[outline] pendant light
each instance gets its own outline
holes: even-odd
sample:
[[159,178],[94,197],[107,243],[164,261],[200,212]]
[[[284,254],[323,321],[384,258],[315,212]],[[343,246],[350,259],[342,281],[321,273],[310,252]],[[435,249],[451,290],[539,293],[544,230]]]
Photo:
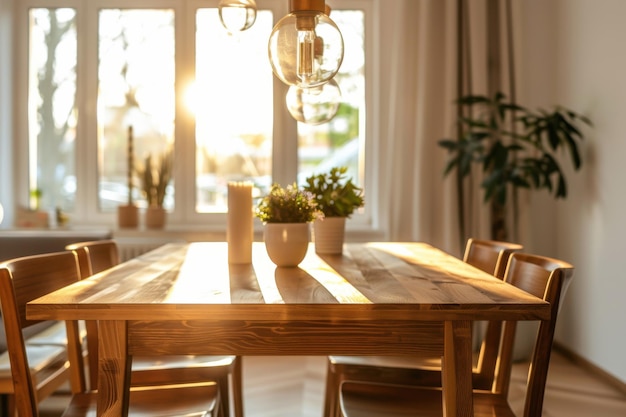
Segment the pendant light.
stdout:
[[324,0],[290,0],[290,13],[281,19],[275,26],[270,36],[268,47],[269,57],[273,72],[285,84],[302,88],[309,88],[319,86],[333,78],[340,68],[343,59],[344,47],[342,35],[337,26],[327,14]]
[[320,86],[309,88],[302,88],[294,86],[290,86],[286,96],[286,104],[289,111],[293,118],[297,121],[311,125],[318,125],[328,122],[333,119],[338,110],[341,99],[341,92],[335,78]]
[[243,31],[250,28],[256,20],[257,8],[255,0],[221,0],[218,6],[219,16],[223,26],[231,33]]

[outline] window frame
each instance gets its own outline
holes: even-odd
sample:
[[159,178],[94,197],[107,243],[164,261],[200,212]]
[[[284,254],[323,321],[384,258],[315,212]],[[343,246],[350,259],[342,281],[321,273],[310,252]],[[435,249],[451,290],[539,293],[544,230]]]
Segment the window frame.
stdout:
[[[175,11],[176,69],[176,107],[174,179],[175,183],[175,211],[168,213],[167,230],[196,230],[199,226],[204,230],[225,231],[226,213],[196,213],[195,208],[195,128],[193,117],[186,111],[182,102],[185,88],[195,75],[195,11],[201,8],[218,7],[218,0],[21,0],[15,3],[14,13],[16,17],[15,34],[15,116],[14,143],[16,154],[14,177],[16,205],[27,206],[29,199],[28,141],[18,139],[28,137],[28,116],[27,111],[28,81],[24,69],[28,67],[28,22],[29,8],[52,7],[73,8],[77,9],[77,80],[76,103],[78,118],[75,148],[76,160],[77,185],[75,209],[71,214],[71,225],[78,226],[117,225],[116,213],[103,213],[98,210],[98,170],[92,168],[97,166],[98,155],[96,105],[98,82],[98,32],[84,28],[97,28],[99,8],[137,9],[142,8],[169,8]],[[379,38],[374,18],[380,0],[343,0],[338,4],[330,4],[334,9],[363,10],[365,19],[365,120],[360,128],[365,137],[364,184],[366,191],[366,203],[362,211],[353,215],[348,225],[348,231],[371,231],[378,228],[378,168],[379,162],[374,156],[379,145],[374,134],[377,125],[375,99],[378,95],[376,79],[377,69],[376,58],[377,48],[375,40]],[[297,142],[289,139],[297,137],[297,123],[285,109],[284,100],[288,87],[273,76],[274,107],[272,181],[286,184],[294,182],[297,177]],[[274,15],[274,24],[288,12],[288,0],[257,0],[258,9],[270,9]],[[255,219],[256,228],[261,224]]]

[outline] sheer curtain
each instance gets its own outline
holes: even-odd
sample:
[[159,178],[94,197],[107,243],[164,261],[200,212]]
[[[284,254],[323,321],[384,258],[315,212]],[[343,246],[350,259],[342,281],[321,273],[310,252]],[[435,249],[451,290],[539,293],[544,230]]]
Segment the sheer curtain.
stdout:
[[454,183],[451,176],[444,179],[443,171],[447,157],[446,152],[436,144],[439,139],[454,137],[456,114],[454,103],[456,96],[456,0],[393,0],[395,7],[382,9],[381,70],[382,77],[381,94],[380,134],[383,139],[380,151],[382,177],[391,179],[387,187],[381,187],[388,212],[381,217],[388,219],[389,240],[401,241],[425,241],[459,254]]
[[[490,81],[493,77],[487,62],[493,57],[487,53],[489,27],[488,10],[492,10],[493,3],[508,0],[393,0],[394,7],[381,8],[382,35],[380,56],[381,84],[379,132],[382,142],[380,153],[382,178],[390,178],[388,186],[382,185],[382,198],[388,203],[381,218],[388,219],[389,240],[429,242],[454,254],[461,256],[467,236],[489,238],[489,221],[488,208],[482,201],[482,191],[478,189],[479,176],[465,186],[465,198],[463,205],[465,224],[465,236],[460,236],[456,184],[453,173],[444,178],[443,173],[448,157],[447,152],[436,143],[443,138],[456,138],[457,109],[454,103],[459,94],[489,94]],[[457,12],[460,6],[465,7],[464,28],[458,30],[459,18]],[[464,55],[462,69],[458,66],[459,34]],[[503,41],[502,49],[509,46]]]

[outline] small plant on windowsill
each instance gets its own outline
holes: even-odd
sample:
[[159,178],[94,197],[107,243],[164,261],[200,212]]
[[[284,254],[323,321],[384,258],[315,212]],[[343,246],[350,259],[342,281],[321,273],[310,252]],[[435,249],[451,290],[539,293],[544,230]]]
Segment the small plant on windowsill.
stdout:
[[363,190],[354,184],[351,177],[347,177],[347,167],[333,167],[329,172],[309,176],[306,180],[304,190],[312,193],[318,206],[324,215],[323,220],[314,222],[314,237],[316,252],[326,254],[341,254],[345,235],[345,222],[356,210],[364,205]]
[[279,267],[295,267],[305,258],[309,243],[309,223],[324,215],[318,208],[313,195],[301,189],[295,183],[284,188],[277,184],[273,184],[268,194],[261,199],[256,207],[255,214],[264,224],[264,240],[267,252],[271,260]]
[[166,193],[167,187],[172,177],[173,163],[171,151],[166,151],[159,159],[155,165],[153,161],[152,153],[145,158],[144,165],[138,169],[138,173],[141,180],[142,193],[146,199],[149,207],[153,206],[162,207]]
[[163,206],[168,186],[172,178],[173,168],[173,156],[171,151],[167,151],[159,157],[158,163],[154,164],[152,154],[150,154],[145,158],[144,166],[138,169],[138,173],[141,180],[141,185],[142,193],[146,199],[148,206],[146,210],[146,226],[149,228],[163,228],[165,221],[165,210]]

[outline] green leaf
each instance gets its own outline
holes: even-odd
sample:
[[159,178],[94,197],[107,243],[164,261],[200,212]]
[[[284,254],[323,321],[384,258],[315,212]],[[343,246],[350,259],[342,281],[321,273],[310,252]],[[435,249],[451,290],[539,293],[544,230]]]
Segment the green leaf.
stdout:
[[481,186],[484,190],[485,201],[505,203],[509,189],[521,188],[536,189],[546,188],[555,198],[563,198],[567,192],[565,176],[559,165],[559,161],[562,157],[569,158],[575,169],[579,169],[582,164],[582,157],[579,143],[584,137],[580,127],[585,124],[592,125],[589,119],[563,107],[557,107],[551,111],[540,109],[532,111],[520,105],[509,101],[503,93],[498,92],[491,97],[480,95],[471,95],[460,97],[456,102],[465,110],[472,110],[459,118],[459,127],[463,138],[457,140],[443,139],[438,144],[449,152],[450,158],[444,168],[445,176],[456,170],[462,180],[469,174],[475,164],[480,164],[484,173],[484,178]]

